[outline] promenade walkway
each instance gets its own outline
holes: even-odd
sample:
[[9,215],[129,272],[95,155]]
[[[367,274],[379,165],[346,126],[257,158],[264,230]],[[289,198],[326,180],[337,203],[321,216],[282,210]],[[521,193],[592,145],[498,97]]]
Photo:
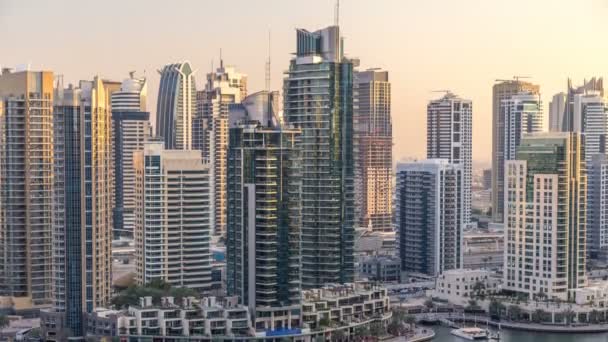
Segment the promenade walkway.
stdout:
[[487,325],[506,329],[541,332],[564,333],[599,333],[608,332],[608,324],[581,324],[569,325],[526,323],[506,321],[493,321],[487,316],[464,316],[460,313],[456,314],[452,313],[422,313],[414,315],[418,321],[425,321],[430,322],[434,321],[439,322],[445,325],[454,326],[454,322],[461,322],[465,320],[470,323],[475,321],[478,326]]

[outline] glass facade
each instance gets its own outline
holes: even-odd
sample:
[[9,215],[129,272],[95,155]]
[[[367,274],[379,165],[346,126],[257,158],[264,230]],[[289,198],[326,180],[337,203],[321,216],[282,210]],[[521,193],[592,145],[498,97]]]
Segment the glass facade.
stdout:
[[240,295],[243,304],[252,307],[275,307],[300,304],[300,249],[301,209],[301,158],[298,146],[300,131],[292,129],[264,127],[257,121],[251,121],[230,130],[228,161],[228,179],[227,286],[229,295]]
[[156,135],[163,138],[167,149],[192,149],[192,122],[196,109],[196,96],[195,81],[192,69],[188,61],[183,63],[171,64],[165,66],[160,72],[161,76],[157,101],[156,124]]
[[55,288],[55,310],[65,313],[65,328],[70,336],[84,336],[83,312],[92,312],[95,308],[105,306],[109,303],[111,287],[111,246],[113,186],[111,135],[110,87],[97,78],[93,81],[80,81],[81,88],[57,89],[55,103],[55,150],[61,158],[55,160],[55,168],[58,172],[55,179],[56,191],[56,208],[62,210],[55,212],[55,234],[54,255],[56,271]]
[[354,278],[354,210],[353,113],[353,62],[334,53],[341,50],[337,27],[332,27],[313,33],[321,38],[320,50],[314,52],[316,59],[309,59],[307,51],[298,51],[298,56],[292,60],[284,82],[284,118],[286,122],[302,130],[301,146],[302,154],[302,284],[303,288],[317,288],[329,283],[353,282]]

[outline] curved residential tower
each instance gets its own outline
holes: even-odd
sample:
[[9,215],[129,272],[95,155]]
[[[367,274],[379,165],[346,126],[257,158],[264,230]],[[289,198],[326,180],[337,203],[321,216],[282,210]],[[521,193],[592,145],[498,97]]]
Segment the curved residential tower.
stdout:
[[156,125],[156,135],[162,137],[164,141],[166,149],[182,149],[187,150],[192,149],[192,119],[195,112],[196,104],[196,94],[194,72],[189,62],[170,64],[162,68],[159,72],[161,76],[157,102]]

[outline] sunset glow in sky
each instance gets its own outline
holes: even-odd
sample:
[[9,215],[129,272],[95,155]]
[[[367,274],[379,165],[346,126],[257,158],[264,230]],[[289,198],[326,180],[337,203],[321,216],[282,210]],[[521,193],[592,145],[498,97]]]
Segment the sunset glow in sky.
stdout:
[[[380,67],[389,71],[392,84],[392,108],[395,158],[424,157],[426,142],[426,102],[441,95],[431,91],[449,89],[459,95],[473,100],[473,160],[489,162],[491,150],[491,89],[495,79],[510,78],[515,75],[532,76],[531,81],[540,85],[545,112],[552,94],[565,90],[568,76],[577,84],[594,76],[605,76],[608,63],[608,0],[417,0],[341,0],[340,22],[347,55],[361,58],[361,68]],[[271,30],[272,89],[281,89],[284,72],[295,49],[295,28],[318,29],[332,24],[334,19],[334,0],[190,0],[157,1],[129,0],[79,1],[71,0],[38,1],[29,0],[0,0],[0,65],[11,67],[29,62],[33,70],[51,70],[64,76],[66,83],[91,78],[96,74],[108,79],[123,80],[132,69],[149,77],[148,109],[154,114],[159,77],[156,71],[165,64],[188,59],[197,69],[197,83],[201,88],[206,73],[219,64],[219,49],[223,48],[224,64],[235,65],[239,71],[248,74],[250,93],[264,88],[264,64],[268,54],[267,37]]]

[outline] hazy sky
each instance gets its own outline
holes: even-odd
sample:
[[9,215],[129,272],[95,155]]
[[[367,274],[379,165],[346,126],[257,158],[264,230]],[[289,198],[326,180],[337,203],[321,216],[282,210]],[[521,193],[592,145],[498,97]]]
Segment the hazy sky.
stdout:
[[[515,75],[533,76],[532,80],[540,85],[546,112],[552,94],[564,90],[568,75],[578,84],[594,75],[604,76],[608,62],[608,0],[341,0],[340,20],[347,55],[359,57],[363,68],[380,67],[390,71],[393,98],[392,107],[395,158],[424,157],[426,141],[426,104],[429,99],[440,96],[432,90],[448,89],[473,101],[473,157],[479,161],[489,160],[491,152],[491,87],[495,78],[509,78]],[[30,63],[33,69],[50,69],[72,82],[82,79],[91,79],[96,73],[107,79],[123,80],[130,70],[145,72],[149,80],[149,110],[155,113],[158,79],[157,69],[170,62],[188,60],[198,69],[197,80],[199,88],[214,59],[217,67],[220,47],[226,63],[249,75],[249,92],[263,89],[268,30],[271,29],[272,87],[278,90],[282,85],[283,73],[295,48],[295,28],[318,29],[332,24],[334,19],[334,0],[170,0],[39,1],[23,0],[0,0],[0,65],[7,66]]]

